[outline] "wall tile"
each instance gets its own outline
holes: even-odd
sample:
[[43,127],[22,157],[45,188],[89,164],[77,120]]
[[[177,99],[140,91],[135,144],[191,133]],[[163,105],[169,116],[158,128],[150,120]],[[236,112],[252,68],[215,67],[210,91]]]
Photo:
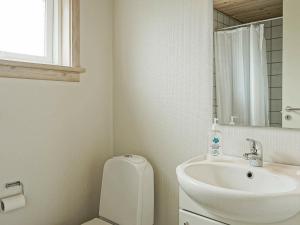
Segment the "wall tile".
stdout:
[[237,25],[241,24],[239,21],[235,20],[235,25]]
[[268,53],[267,51],[267,63],[271,63],[272,61],[272,55],[270,50]]
[[218,21],[222,23],[224,22],[224,17],[223,13],[218,12]]
[[266,29],[267,28],[271,27],[271,21],[267,21],[263,23]]
[[272,40],[266,40],[266,49],[267,51],[271,51],[272,50],[272,46],[271,43],[272,45]]
[[271,39],[271,28],[265,28],[264,33],[265,31],[265,38],[267,39]]
[[270,76],[271,81],[270,84],[271,87],[282,87],[282,75],[276,75],[274,76]]
[[213,27],[215,31],[218,27],[218,23],[216,22],[214,22]]
[[229,26],[229,17],[225,15],[224,17],[224,21],[223,21],[226,26]]
[[271,68],[271,64],[269,64],[268,63],[267,68],[268,75],[271,75],[272,72]]
[[283,55],[282,50],[277,50],[279,51],[272,51],[271,57],[271,61],[274,63],[278,62],[282,62],[282,57]]
[[278,20],[273,20],[272,22],[272,26],[276,26],[284,24],[282,23],[282,19],[276,19]]
[[222,22],[218,22],[218,28],[224,28],[225,26]]
[[235,25],[235,21],[236,20],[232,19],[230,20],[230,24],[228,25],[233,26]]
[[283,123],[282,122],[281,119],[282,121],[282,114],[279,112],[271,112],[270,115],[270,123],[279,124]]
[[276,26],[271,28],[272,32],[271,31],[272,35],[271,34],[272,38],[277,38],[282,37],[283,33],[283,31],[282,26]]
[[271,66],[272,73],[270,74],[275,75],[282,74],[282,63],[272,63]]
[[213,12],[213,19],[216,20],[217,20],[218,17],[218,13],[215,9]]
[[282,99],[282,88],[270,88],[270,93],[271,95],[270,94],[271,99]]
[[272,39],[272,50],[282,50],[282,45],[283,43],[282,38],[275,38],[277,39]]
[[271,106],[270,111],[276,111],[278,112],[282,110],[282,101],[280,100],[271,100],[270,103],[271,103],[270,106],[270,108]]

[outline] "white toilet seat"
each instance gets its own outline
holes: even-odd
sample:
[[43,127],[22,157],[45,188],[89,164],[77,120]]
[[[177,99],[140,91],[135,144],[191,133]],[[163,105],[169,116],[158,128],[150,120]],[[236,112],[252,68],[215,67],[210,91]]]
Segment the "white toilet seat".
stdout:
[[83,224],[81,225],[113,225],[111,224],[106,222],[98,218],[96,218]]

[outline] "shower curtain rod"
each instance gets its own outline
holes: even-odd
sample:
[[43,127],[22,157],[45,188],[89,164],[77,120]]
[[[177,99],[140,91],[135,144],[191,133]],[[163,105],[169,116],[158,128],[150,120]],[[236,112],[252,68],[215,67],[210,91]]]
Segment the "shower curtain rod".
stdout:
[[229,27],[221,28],[222,29],[217,29],[217,31],[222,31],[229,30],[241,27],[248,26],[254,24],[266,22],[274,20],[282,19],[284,17],[280,16],[282,17],[277,17],[269,19],[257,21],[243,24],[233,26]]

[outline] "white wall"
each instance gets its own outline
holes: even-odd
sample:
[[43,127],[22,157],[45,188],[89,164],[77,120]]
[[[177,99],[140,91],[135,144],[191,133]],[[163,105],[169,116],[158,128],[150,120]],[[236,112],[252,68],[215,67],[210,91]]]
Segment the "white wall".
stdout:
[[134,153],[147,157],[154,167],[155,172],[156,216],[155,225],[178,225],[178,186],[175,173],[176,166],[182,162],[205,151],[207,147],[207,134],[212,112],[211,102],[212,72],[212,48],[211,44],[212,24],[212,1],[206,0],[153,0],[149,1],[131,0],[115,0],[115,50],[114,135],[115,154]]
[[[194,156],[205,152],[207,148],[207,132],[211,115],[211,95],[212,89],[211,52],[212,43],[209,33],[212,28],[212,5],[206,1],[194,0],[170,0],[160,1],[116,0],[115,9],[115,65],[114,114],[115,154],[119,154],[132,152],[146,156],[154,166],[156,179],[156,225],[177,225],[177,184],[175,174],[175,167],[183,161]],[[225,141],[224,145],[226,154],[240,156],[249,149],[245,139],[251,137],[261,141],[264,147],[265,160],[300,165],[300,132],[295,130],[229,127],[222,127]]]
[[82,222],[97,215],[99,201],[100,177],[104,160],[112,155],[112,0],[83,0],[81,4],[82,19],[81,23],[82,51],[82,65],[88,71],[80,83],[70,83],[0,78],[0,186],[2,192],[4,183],[9,181],[20,180],[24,182],[28,204],[25,209],[0,216],[0,225],[78,225]]

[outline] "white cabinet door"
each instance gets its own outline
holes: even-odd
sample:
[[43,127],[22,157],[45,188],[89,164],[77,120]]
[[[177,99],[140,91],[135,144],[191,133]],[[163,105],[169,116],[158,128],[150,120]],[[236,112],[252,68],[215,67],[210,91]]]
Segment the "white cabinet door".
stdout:
[[[300,86],[299,66],[300,48],[300,24],[295,21],[299,21],[300,17],[299,13],[300,1],[295,1],[292,0],[288,1],[283,1],[284,6],[284,10],[283,39],[283,74],[282,78],[283,86],[282,107],[283,117],[282,119],[284,128],[300,128],[300,111],[297,110],[289,112],[285,110],[287,106],[294,108],[300,108],[299,88]],[[286,116],[291,116],[290,119],[286,119]]]
[[206,218],[198,215],[186,212],[187,211],[180,210],[179,213],[179,225],[225,225],[227,224],[223,223]]

